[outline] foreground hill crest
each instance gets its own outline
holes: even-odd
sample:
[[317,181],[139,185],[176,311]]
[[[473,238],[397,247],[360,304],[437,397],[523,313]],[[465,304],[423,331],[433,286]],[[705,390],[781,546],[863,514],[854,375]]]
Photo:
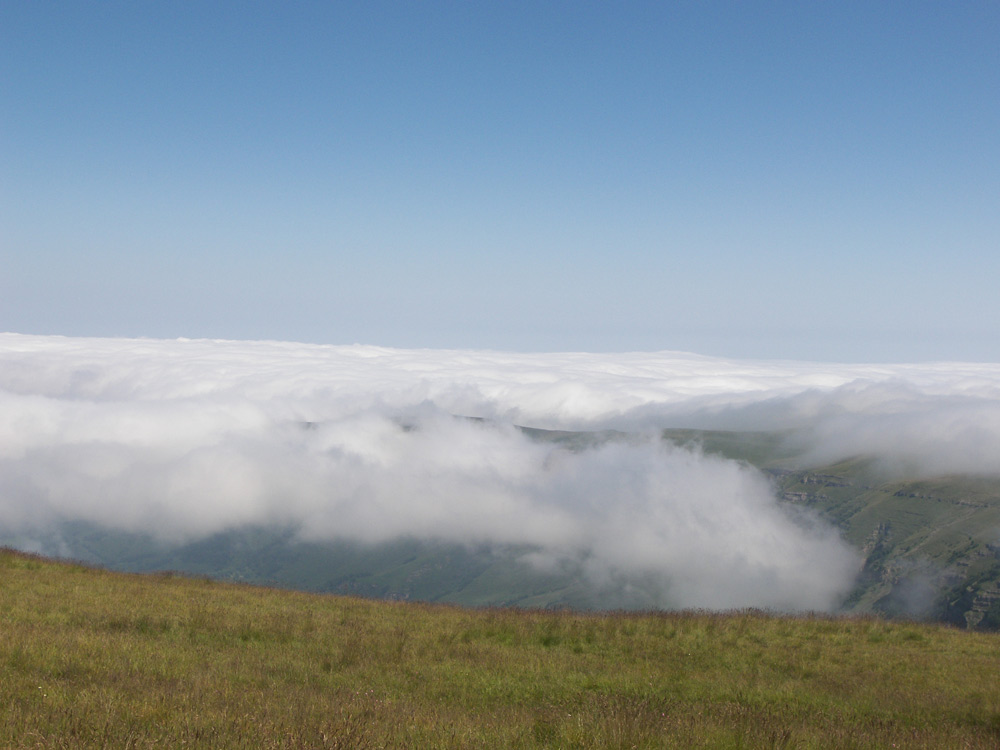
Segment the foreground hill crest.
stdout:
[[775,746],[840,747],[991,748],[1000,740],[997,635],[865,618],[776,617],[760,613],[583,614],[494,609],[480,610],[305,594],[168,575],[123,575],[0,549],[0,745],[7,747],[147,747],[182,744],[194,747],[554,747]]

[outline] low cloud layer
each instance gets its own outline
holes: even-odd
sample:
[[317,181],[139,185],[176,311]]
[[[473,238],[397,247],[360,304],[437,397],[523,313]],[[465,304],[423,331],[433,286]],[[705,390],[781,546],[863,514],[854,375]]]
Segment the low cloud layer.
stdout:
[[[850,585],[858,561],[833,530],[779,506],[765,478],[749,467],[644,437],[655,428],[678,426],[792,430],[814,456],[829,460],[866,451],[926,472],[1000,473],[1000,367],[992,365],[865,366],[731,361],[677,353],[532,355],[461,351],[403,351],[361,346],[329,347],[285,343],[77,339],[0,334],[0,530],[3,536],[37,533],[65,521],[82,520],[120,530],[147,532],[167,541],[186,541],[245,524],[281,524],[296,527],[304,539],[382,541],[408,535],[430,540],[526,546],[535,565],[579,564],[596,581],[638,577],[662,589],[656,600],[676,606],[823,609],[833,607]],[[637,438],[576,452],[528,439],[514,424],[557,429],[619,428],[637,432]],[[487,423],[454,416],[486,417]]]

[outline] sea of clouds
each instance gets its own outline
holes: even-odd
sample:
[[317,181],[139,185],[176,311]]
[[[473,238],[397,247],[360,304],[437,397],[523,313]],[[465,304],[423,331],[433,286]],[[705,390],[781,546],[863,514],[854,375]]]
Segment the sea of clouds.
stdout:
[[[29,538],[68,521],[82,521],[124,531],[147,533],[167,542],[184,542],[253,523],[295,527],[302,539],[378,542],[406,536],[449,542],[524,546],[532,563],[542,567],[574,562],[596,583],[641,579],[662,589],[658,600],[673,606],[723,608],[754,606],[790,610],[834,608],[850,587],[859,559],[831,527],[779,504],[767,479],[752,467],[660,441],[655,431],[665,426],[786,431],[811,461],[830,461],[864,453],[880,457],[886,470],[928,475],[958,472],[1000,476],[1000,364],[853,365],[729,360],[672,352],[612,354],[537,354],[196,340],[95,339],[0,334],[0,538]],[[529,438],[514,425],[551,429],[627,431],[632,437],[574,450]]]

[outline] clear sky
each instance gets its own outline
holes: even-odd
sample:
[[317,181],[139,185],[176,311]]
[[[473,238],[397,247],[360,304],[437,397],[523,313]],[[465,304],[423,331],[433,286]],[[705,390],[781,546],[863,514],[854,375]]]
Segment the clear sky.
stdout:
[[726,356],[861,361],[958,359],[1000,361],[1000,4],[993,2],[388,3],[372,2],[9,2],[0,3],[0,330],[39,334],[264,339],[409,347],[611,351],[671,349]]

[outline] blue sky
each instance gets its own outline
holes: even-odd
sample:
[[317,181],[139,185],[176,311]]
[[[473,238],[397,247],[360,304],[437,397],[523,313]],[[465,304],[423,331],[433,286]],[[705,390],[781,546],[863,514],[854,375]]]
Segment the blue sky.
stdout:
[[862,361],[1000,358],[1000,6],[995,3],[260,3],[6,2],[0,10],[0,330],[42,334],[269,339],[411,347],[613,351],[674,349],[726,356]]

